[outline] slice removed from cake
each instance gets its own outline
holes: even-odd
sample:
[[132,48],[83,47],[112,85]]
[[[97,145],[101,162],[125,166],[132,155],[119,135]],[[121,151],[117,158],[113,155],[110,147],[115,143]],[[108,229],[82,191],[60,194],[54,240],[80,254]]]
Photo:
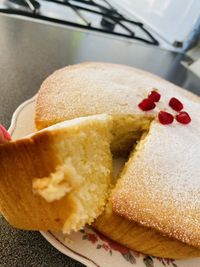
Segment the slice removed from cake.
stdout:
[[121,114],[109,115],[102,114],[90,116],[82,117],[56,124],[44,129],[24,138],[0,145],[0,170],[1,174],[0,181],[0,204],[1,212],[10,223],[14,226],[22,229],[41,230],[60,230],[67,234],[72,230],[76,231],[82,228],[86,223],[91,224],[103,211],[114,183],[112,168],[113,168],[112,159],[113,155],[127,155],[136,143],[140,135],[147,131],[152,120],[152,116]]
[[0,168],[1,172],[0,183],[0,202],[1,212],[5,217],[13,226],[24,229],[41,230],[62,230],[67,233],[73,230],[80,230],[86,223],[90,224],[103,210],[108,196],[112,175],[112,156],[110,150],[112,120],[110,116],[105,114],[95,116],[85,117],[63,122],[45,129],[25,138],[0,145]]

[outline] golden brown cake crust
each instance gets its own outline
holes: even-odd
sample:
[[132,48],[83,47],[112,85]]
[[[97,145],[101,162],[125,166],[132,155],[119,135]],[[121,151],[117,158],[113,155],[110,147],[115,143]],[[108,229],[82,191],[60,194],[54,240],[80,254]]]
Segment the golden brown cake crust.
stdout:
[[180,259],[185,258],[200,257],[200,250],[194,247],[188,245],[176,240],[162,235],[158,232],[152,229],[142,226],[116,214],[109,209],[108,206],[104,213],[100,216],[97,219],[93,224],[94,228],[106,236],[117,242],[126,246],[131,249],[136,250],[148,255],[153,255],[158,257],[167,258]]
[[0,202],[1,212],[12,225],[18,228],[33,230],[39,229],[42,230],[58,230],[62,229],[64,223],[70,214],[75,211],[76,207],[73,202],[73,200],[66,196],[59,200],[49,203],[39,195],[33,193],[32,183],[33,178],[48,177],[50,173],[54,172],[59,162],[53,140],[54,138],[52,134],[45,132],[38,134],[32,138],[23,139],[15,142],[11,142],[0,146],[0,167],[1,171],[0,188]]

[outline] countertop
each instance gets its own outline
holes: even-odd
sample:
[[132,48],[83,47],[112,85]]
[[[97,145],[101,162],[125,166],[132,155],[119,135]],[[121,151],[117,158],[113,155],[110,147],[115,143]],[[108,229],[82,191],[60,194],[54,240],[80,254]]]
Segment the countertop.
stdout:
[[[14,110],[24,101],[34,95],[38,90],[42,81],[55,70],[69,64],[73,64],[85,61],[102,61],[126,64],[144,69],[152,72],[192,91],[200,95],[200,80],[193,74],[187,70],[180,64],[181,60],[189,60],[181,54],[162,50],[156,47],[146,45],[121,38],[114,38],[107,35],[91,32],[39,22],[32,21],[0,14],[0,122],[8,128]],[[0,267],[49,266],[47,267],[56,266],[60,267],[67,266],[83,266],[83,265],[65,256],[52,247],[38,232],[24,231],[14,229],[0,216]]]

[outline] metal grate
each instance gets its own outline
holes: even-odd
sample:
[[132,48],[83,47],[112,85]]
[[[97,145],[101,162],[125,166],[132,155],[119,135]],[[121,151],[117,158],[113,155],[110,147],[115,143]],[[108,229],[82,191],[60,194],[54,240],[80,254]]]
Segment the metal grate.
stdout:
[[[29,17],[52,22],[86,29],[115,35],[138,40],[145,43],[153,45],[159,45],[159,43],[145,27],[142,23],[132,20],[128,19],[121,14],[106,0],[101,0],[96,1],[90,0],[41,0],[40,3],[36,0],[6,0],[25,7],[27,8],[21,10],[18,8],[1,8],[0,11],[2,13],[12,14]],[[43,2],[47,2],[56,4],[61,6],[70,8],[74,11],[82,23],[73,22],[66,20],[55,18],[41,14],[40,13],[40,7]],[[85,12],[88,12],[97,16],[100,16],[101,21],[99,26],[94,25],[93,21],[92,21],[85,16]],[[139,28],[142,33],[142,37],[138,34],[131,28]],[[117,27],[122,29],[123,31],[115,30]]]

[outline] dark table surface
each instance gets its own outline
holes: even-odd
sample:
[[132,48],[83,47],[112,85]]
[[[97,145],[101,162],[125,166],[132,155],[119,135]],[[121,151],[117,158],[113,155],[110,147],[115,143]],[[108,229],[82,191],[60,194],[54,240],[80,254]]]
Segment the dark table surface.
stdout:
[[[70,28],[49,24],[45,24],[7,16],[8,15],[0,15],[0,122],[8,127],[14,110],[25,100],[33,96],[37,91],[42,81],[53,71],[66,65],[73,64],[85,61],[105,61],[126,64],[141,68],[152,72],[194,92],[200,95],[200,80],[195,76],[184,68],[180,63],[181,60],[188,60],[183,54],[174,53],[120,38],[107,37],[107,35],[91,32],[81,31]],[[13,229],[0,215],[0,267],[49,266],[57,266],[61,267],[66,266],[83,266],[83,265],[63,255],[51,246],[38,232],[24,231]]]

